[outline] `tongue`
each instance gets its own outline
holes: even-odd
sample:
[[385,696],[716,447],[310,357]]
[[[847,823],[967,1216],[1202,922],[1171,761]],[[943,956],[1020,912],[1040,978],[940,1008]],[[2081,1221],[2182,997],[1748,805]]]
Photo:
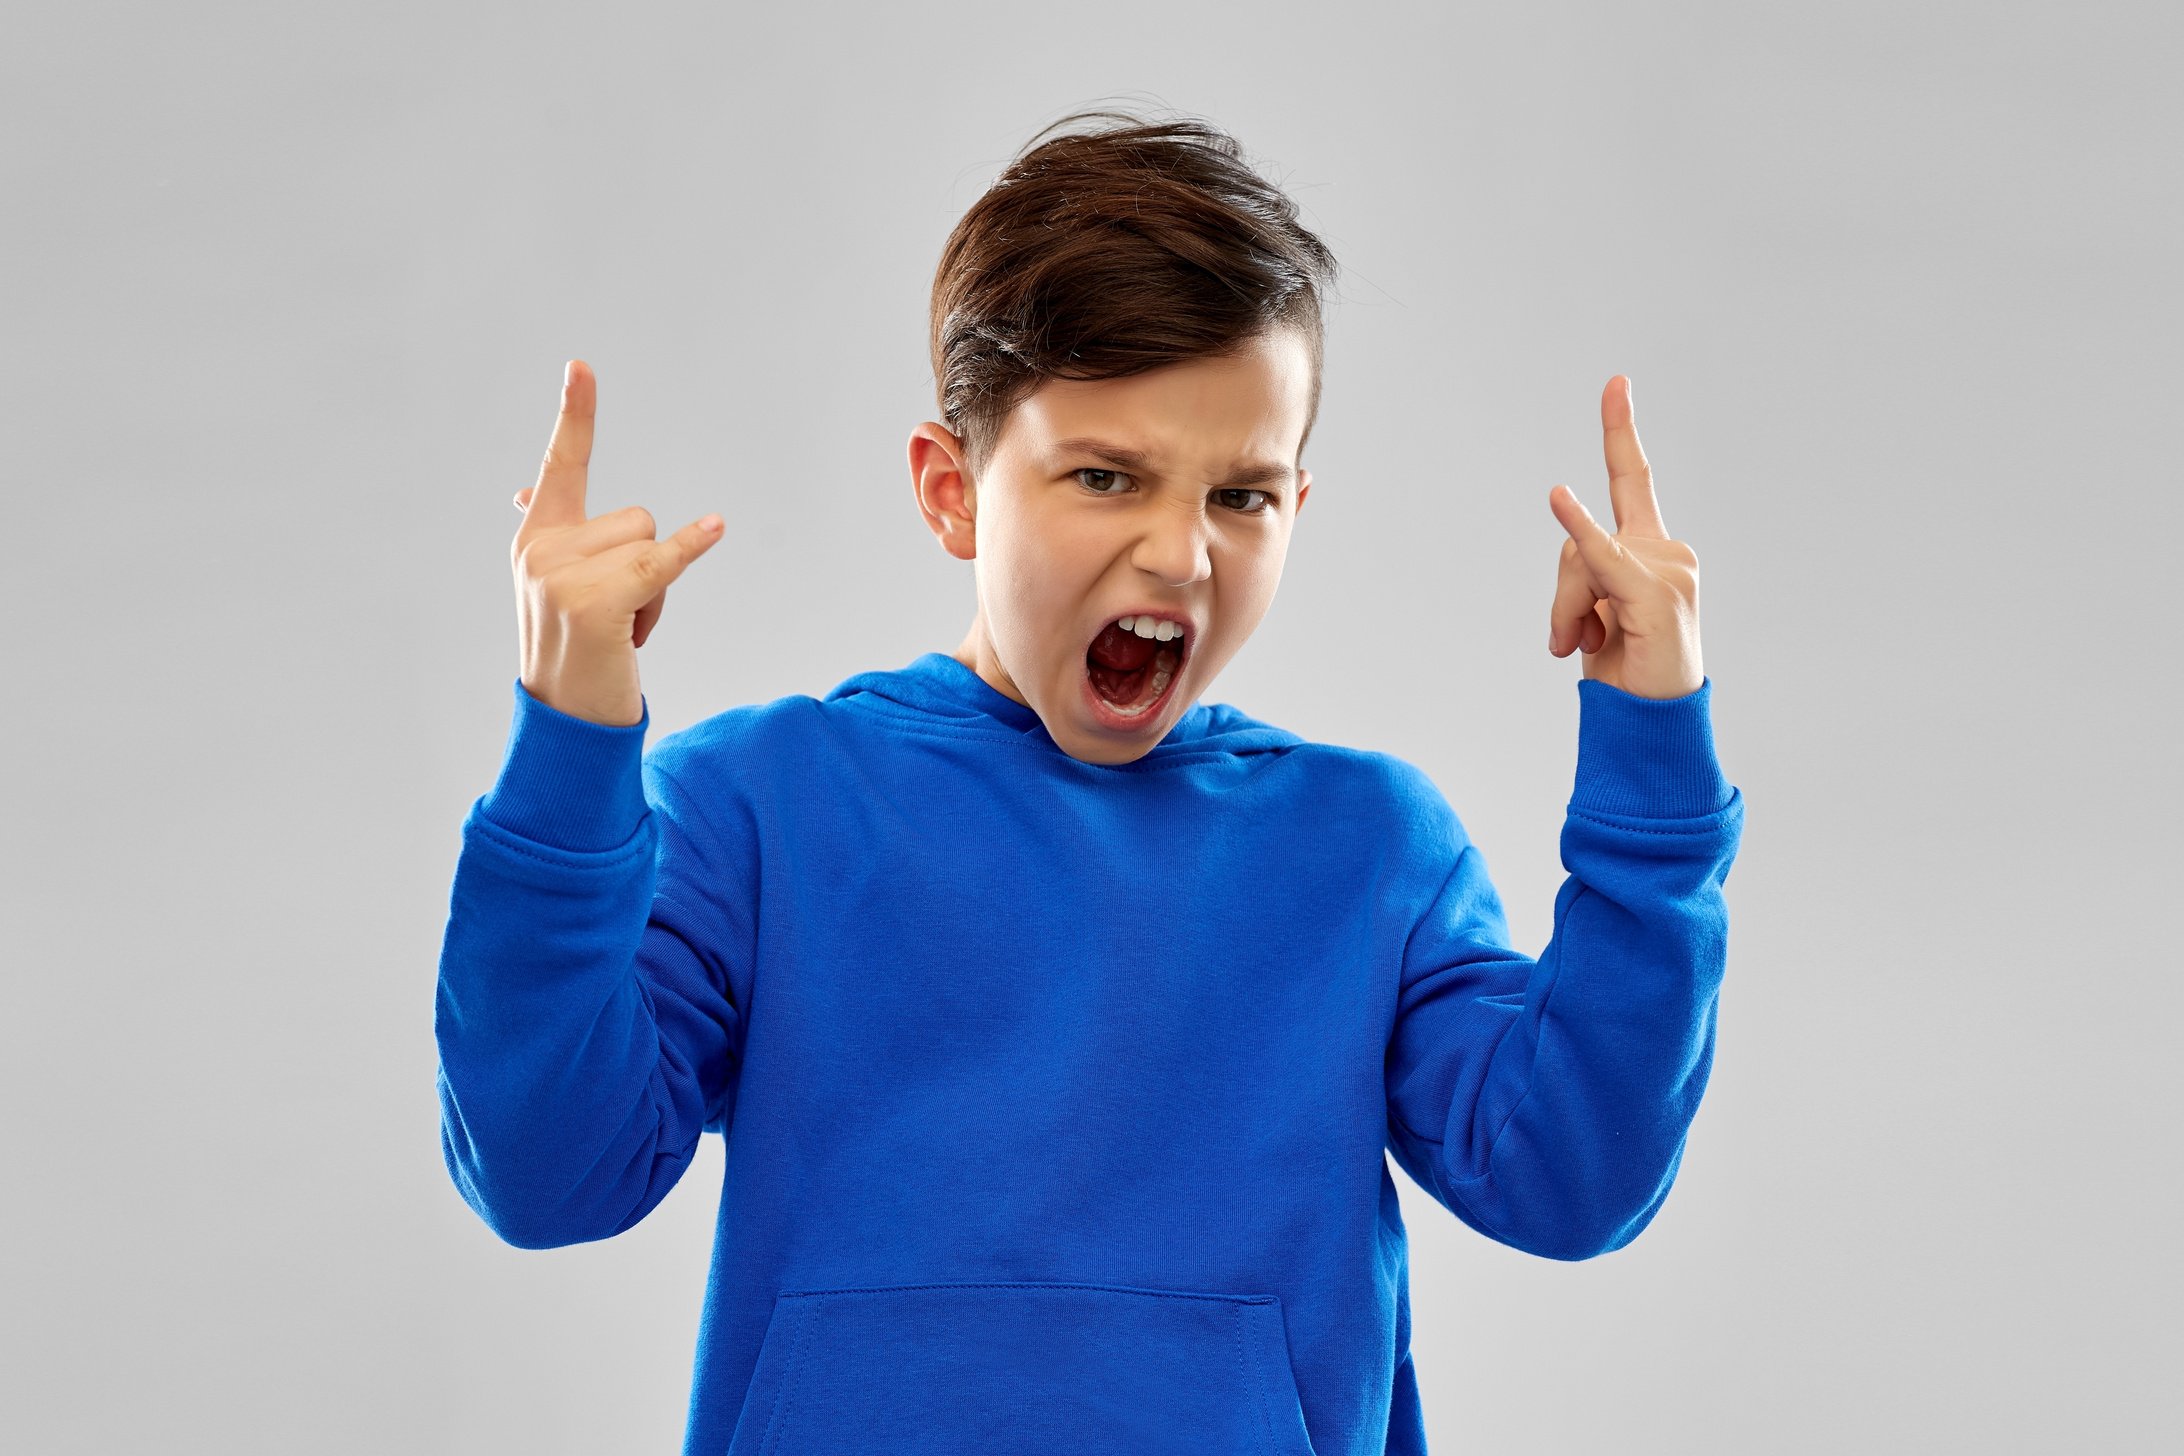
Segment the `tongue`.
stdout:
[[1092,643],[1088,655],[1094,663],[1114,671],[1135,671],[1144,668],[1161,644],[1154,640],[1139,637],[1133,632],[1124,631],[1116,624],[1110,624]]

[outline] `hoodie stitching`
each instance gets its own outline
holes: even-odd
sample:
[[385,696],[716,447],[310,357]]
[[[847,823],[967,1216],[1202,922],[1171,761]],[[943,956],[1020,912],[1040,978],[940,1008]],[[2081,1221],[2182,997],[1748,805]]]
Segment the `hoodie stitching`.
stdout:
[[[817,1315],[811,1315],[802,1321],[787,1369],[783,1372],[781,1387],[775,1392],[774,1413],[770,1414],[765,1438],[761,1443],[761,1456],[766,1449],[778,1445],[785,1435],[796,1408],[794,1376],[801,1367],[804,1351]],[[784,1397],[791,1397],[785,1409],[782,1404]]]
[[1270,1296],[1146,1289],[1106,1284],[1032,1281],[993,1281],[989,1282],[942,1282],[918,1284],[779,1291],[779,1298],[818,1298],[846,1294],[894,1293],[935,1290],[980,1289],[1085,1290],[1124,1293],[1145,1297],[1251,1304],[1262,1304],[1270,1301]]
[[1274,1449],[1274,1436],[1271,1410],[1272,1396],[1263,1363],[1249,1360],[1248,1325],[1248,1312],[1239,1304],[1236,1325],[1239,1368],[1247,1381],[1251,1381],[1258,1397],[1256,1403],[1260,1413],[1266,1451],[1272,1453]]
[[[1026,734],[1004,733],[972,726],[961,727],[932,721],[920,715],[868,708],[909,733],[939,738],[980,740],[1010,745],[1050,757],[1071,758],[1054,743],[1034,740]],[[1204,761],[1230,760],[1259,752],[1284,752],[1303,745],[1303,740],[1292,737],[1290,741],[1247,750],[1179,748],[1156,748],[1139,760],[1121,764],[1085,764],[1089,766],[1118,772],[1147,773]]]

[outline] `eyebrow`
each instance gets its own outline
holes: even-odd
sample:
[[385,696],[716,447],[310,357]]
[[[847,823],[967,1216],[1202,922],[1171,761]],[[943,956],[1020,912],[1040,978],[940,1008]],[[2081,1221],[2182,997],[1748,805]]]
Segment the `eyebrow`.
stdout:
[[[1084,455],[1128,470],[1149,471],[1155,470],[1155,463],[1147,453],[1090,437],[1073,437],[1055,442],[1054,451],[1060,455]],[[1256,485],[1293,479],[1293,467],[1271,462],[1253,462],[1237,466],[1225,480],[1214,483],[1221,487]]]

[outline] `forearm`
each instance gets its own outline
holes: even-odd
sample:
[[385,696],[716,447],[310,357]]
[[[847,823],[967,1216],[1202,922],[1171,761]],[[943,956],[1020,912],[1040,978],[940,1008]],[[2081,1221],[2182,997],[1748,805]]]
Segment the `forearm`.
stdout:
[[466,818],[439,967],[435,1018],[444,1155],[457,1187],[488,1224],[512,1243],[535,1247],[609,1236],[641,1218],[671,1186],[704,1118],[688,1068],[677,1070],[636,965],[656,900],[658,829],[640,785],[643,724],[619,729],[579,722],[529,699],[518,683],[516,717],[499,779]]
[[1711,1068],[1717,998],[1725,970],[1727,915],[1723,884],[1741,833],[1743,802],[1713,759],[1707,689],[1678,700],[1645,700],[1590,682],[1582,692],[1578,774],[1560,842],[1566,877],[1556,898],[1552,938],[1536,960],[1511,948],[1502,904],[1480,853],[1438,798],[1417,797],[1440,823],[1430,837],[1458,850],[1411,932],[1388,1062],[1391,1144],[1407,1169],[1460,1219],[1501,1242],[1544,1256],[1577,1259],[1619,1248],[1644,1227],[1666,1195]]
[[1565,822],[1562,857],[1570,873],[1557,896],[1554,936],[1528,976],[1524,1010],[1494,1051],[1476,1101],[1454,1105],[1439,1161],[1445,1199],[1502,1241],[1551,1258],[1584,1258],[1622,1247],[1640,1232],[1666,1197],[1711,1070],[1718,996],[1726,965],[1727,910],[1720,880],[1734,851],[1741,796],[1718,814],[1700,819],[1605,822],[1574,810]]

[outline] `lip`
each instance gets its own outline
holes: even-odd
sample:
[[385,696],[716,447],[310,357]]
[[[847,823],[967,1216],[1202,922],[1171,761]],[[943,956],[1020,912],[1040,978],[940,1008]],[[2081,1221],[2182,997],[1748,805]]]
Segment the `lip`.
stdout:
[[1150,616],[1156,620],[1170,622],[1185,629],[1181,639],[1183,656],[1178,666],[1178,673],[1189,661],[1199,637],[1199,627],[1189,615],[1180,611],[1150,607],[1124,610],[1105,619],[1086,642],[1086,651],[1099,635],[1125,617],[1136,618]]
[[1140,713],[1124,716],[1109,708],[1092,683],[1089,669],[1080,674],[1081,692],[1094,719],[1104,728],[1124,734],[1138,735],[1164,714],[1170,700],[1177,692],[1194,654],[1199,628],[1185,613],[1155,608],[1125,610],[1106,619],[1093,635],[1094,639],[1124,617],[1152,617],[1156,620],[1174,623],[1184,628],[1184,635],[1179,639],[1181,655],[1168,686]]
[[1141,712],[1127,716],[1117,713],[1106,704],[1093,684],[1089,670],[1084,671],[1080,677],[1082,695],[1094,719],[1104,728],[1123,734],[1140,735],[1153,723],[1163,716],[1170,700],[1178,692],[1184,673],[1184,663],[1179,663],[1170,681],[1157,698]]

